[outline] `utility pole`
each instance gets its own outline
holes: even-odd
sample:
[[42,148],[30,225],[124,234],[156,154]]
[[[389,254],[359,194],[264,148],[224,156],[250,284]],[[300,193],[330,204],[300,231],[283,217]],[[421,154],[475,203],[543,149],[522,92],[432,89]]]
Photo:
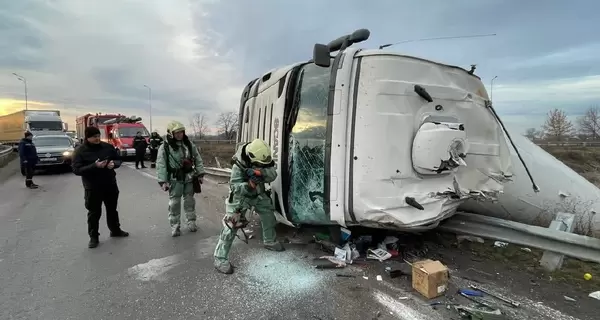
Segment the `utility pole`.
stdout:
[[13,72],[12,74],[16,76],[18,80],[22,81],[24,84],[25,102],[25,110],[28,110],[28,94],[27,81],[25,77],[21,76],[16,73]]
[[494,102],[493,101],[493,86],[494,80],[499,76],[495,76],[491,79],[490,90],[490,101]]
[[151,134],[153,132],[152,121],[152,90],[150,86],[144,85],[148,90],[148,94],[149,112],[150,117],[149,120],[149,124]]

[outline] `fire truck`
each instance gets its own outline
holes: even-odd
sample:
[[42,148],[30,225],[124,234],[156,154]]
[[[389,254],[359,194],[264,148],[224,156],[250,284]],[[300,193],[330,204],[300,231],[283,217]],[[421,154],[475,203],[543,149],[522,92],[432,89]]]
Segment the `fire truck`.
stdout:
[[[107,114],[97,113],[95,114],[87,114],[76,118],[76,132],[82,143],[85,136],[85,128],[90,126],[97,127],[100,131],[102,141],[112,144],[118,151],[122,157],[129,157],[135,155],[135,149],[133,149],[133,138],[136,136],[137,132],[141,132],[143,137],[149,140],[149,133],[143,123],[141,117],[131,116],[130,117],[120,114]],[[146,157],[150,157],[148,148],[146,151]]]

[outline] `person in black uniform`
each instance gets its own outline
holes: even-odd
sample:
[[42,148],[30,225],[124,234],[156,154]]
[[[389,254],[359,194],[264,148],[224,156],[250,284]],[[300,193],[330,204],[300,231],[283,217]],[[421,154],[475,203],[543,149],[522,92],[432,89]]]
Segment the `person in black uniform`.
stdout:
[[75,150],[72,167],[75,174],[82,177],[82,181],[85,191],[84,195],[85,202],[85,206],[88,211],[87,219],[88,227],[88,232],[90,239],[88,247],[93,248],[97,247],[99,243],[99,222],[102,210],[102,202],[105,205],[107,225],[110,231],[110,237],[125,237],[130,236],[128,232],[123,231],[120,227],[119,217],[117,209],[119,190],[114,169],[120,167],[122,161],[116,149],[110,144],[100,141],[100,132],[98,128],[94,127],[87,127],[85,130],[85,136],[84,143]]
[[163,140],[155,130],[151,135],[150,138],[150,142],[151,162],[151,168],[156,168],[156,161],[158,153],[158,150],[160,146],[163,142]]
[[33,189],[37,189],[39,186],[33,182],[32,178],[35,170],[35,166],[39,160],[36,148],[32,140],[33,136],[32,132],[26,131],[24,137],[20,142],[18,147],[21,164],[22,171],[26,176],[25,180],[25,184],[27,188]]
[[135,150],[135,165],[136,169],[139,169],[139,165],[141,164],[141,168],[146,168],[144,162],[144,158],[148,144],[146,140],[142,135],[140,131],[138,131],[136,137],[134,137],[133,142],[133,147]]

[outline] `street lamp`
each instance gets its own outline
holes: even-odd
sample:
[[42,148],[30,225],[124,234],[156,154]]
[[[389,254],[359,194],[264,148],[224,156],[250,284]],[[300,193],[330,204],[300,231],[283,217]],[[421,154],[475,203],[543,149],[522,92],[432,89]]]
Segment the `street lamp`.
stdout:
[[144,85],[148,90],[148,94],[149,112],[150,115],[149,120],[150,132],[154,132],[152,130],[152,90],[150,86]]
[[493,86],[494,80],[499,76],[495,76],[491,79],[490,92],[490,101],[493,101]]
[[16,73],[13,72],[12,74],[16,76],[18,80],[22,81],[24,83],[25,101],[25,109],[28,110],[28,96],[27,81],[25,77],[21,76]]

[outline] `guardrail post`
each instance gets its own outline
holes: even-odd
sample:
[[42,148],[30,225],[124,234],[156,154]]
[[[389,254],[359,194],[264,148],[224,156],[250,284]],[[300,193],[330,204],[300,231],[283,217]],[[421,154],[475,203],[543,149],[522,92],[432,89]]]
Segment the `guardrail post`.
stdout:
[[[554,220],[550,223],[549,229],[561,232],[565,232],[572,233],[574,228],[575,215],[570,213],[565,213],[559,212],[556,216]],[[545,251],[540,261],[540,265],[544,268],[549,271],[555,271],[561,268],[564,260],[564,255],[555,252],[549,251]]]

